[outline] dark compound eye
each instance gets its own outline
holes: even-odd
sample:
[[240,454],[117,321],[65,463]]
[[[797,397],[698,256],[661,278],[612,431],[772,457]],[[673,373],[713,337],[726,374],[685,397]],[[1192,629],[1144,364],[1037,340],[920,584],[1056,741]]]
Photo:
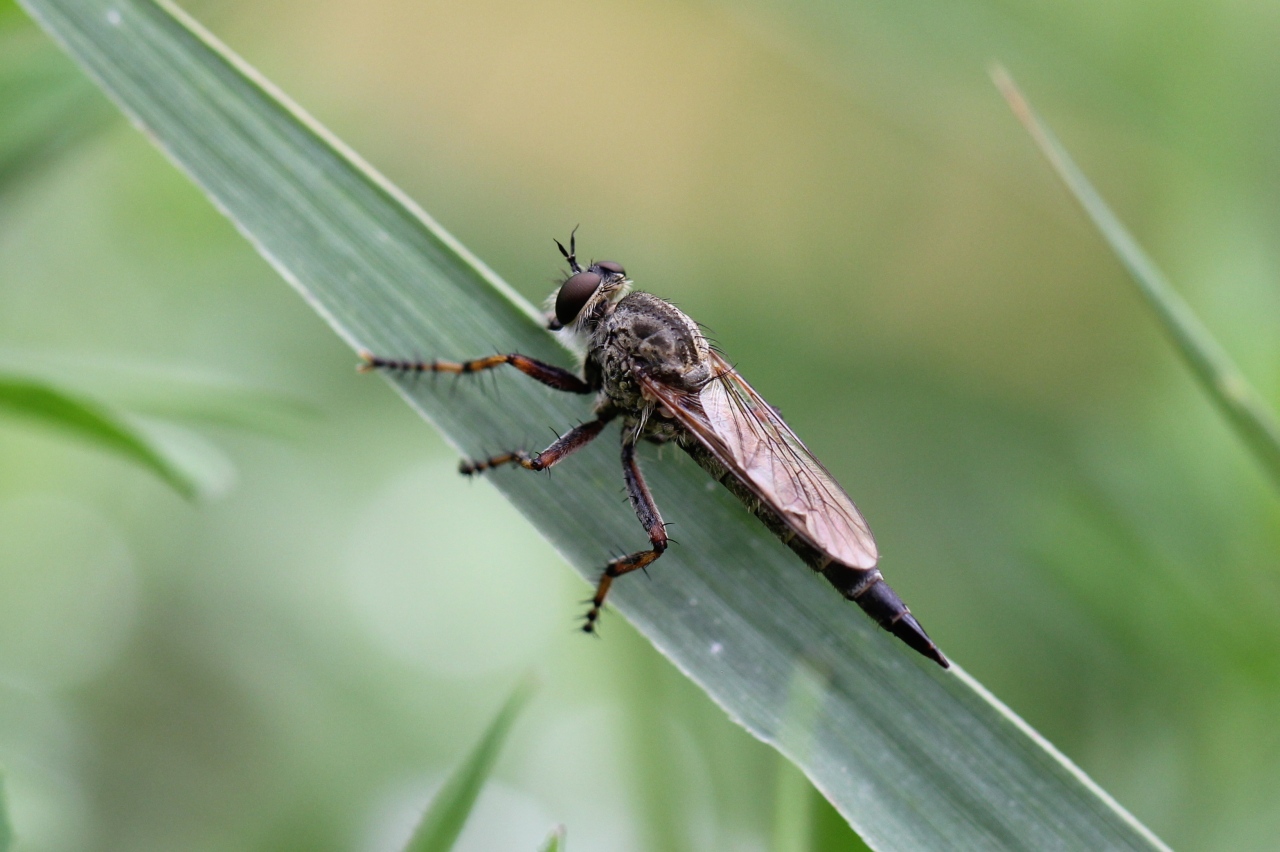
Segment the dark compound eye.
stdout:
[[597,290],[601,284],[602,276],[589,270],[575,274],[565,281],[558,293],[555,306],[557,320],[563,325],[570,325]]
[[625,270],[620,264],[610,261],[602,261],[595,264],[595,266],[607,272],[617,275],[625,276]]

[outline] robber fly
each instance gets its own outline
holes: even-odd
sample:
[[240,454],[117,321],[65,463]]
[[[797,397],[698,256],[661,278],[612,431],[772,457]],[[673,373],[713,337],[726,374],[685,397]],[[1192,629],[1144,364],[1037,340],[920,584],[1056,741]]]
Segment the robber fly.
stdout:
[[652,564],[669,546],[665,525],[636,460],[637,442],[675,443],[732,493],[805,562],[885,628],[916,651],[947,668],[949,663],[877,569],[878,551],[868,525],[844,491],[777,413],[706,340],[696,323],[670,303],[645,292],[629,292],[631,283],[621,265],[605,260],[582,268],[576,258],[576,242],[572,234],[569,249],[555,241],[571,270],[549,303],[548,327],[585,354],[581,375],[519,354],[499,354],[464,362],[399,360],[363,353],[362,370],[469,374],[507,365],[556,390],[595,396],[594,418],[572,428],[539,454],[514,451],[460,464],[462,474],[473,475],[509,463],[537,472],[548,469],[592,441],[612,420],[621,419],[621,461],[629,500],[649,537],[651,547],[610,561],[603,570],[582,629],[594,633],[607,594],[616,578]]

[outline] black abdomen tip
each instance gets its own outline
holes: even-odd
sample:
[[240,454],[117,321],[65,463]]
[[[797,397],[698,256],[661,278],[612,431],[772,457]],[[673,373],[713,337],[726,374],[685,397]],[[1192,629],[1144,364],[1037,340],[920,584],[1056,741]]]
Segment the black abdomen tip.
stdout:
[[936,662],[944,668],[950,668],[950,663],[928,636],[913,615],[907,612],[893,624],[887,627],[892,633],[922,655]]
[[869,586],[865,585],[867,572],[832,564],[823,572],[829,581],[855,602],[883,628],[890,632],[914,650],[945,668],[949,668],[949,662],[929,637],[909,610],[890,586],[877,576]]
[[893,589],[881,579],[877,579],[856,598],[856,602],[885,629],[892,633],[914,650],[945,668],[949,668],[949,663]]

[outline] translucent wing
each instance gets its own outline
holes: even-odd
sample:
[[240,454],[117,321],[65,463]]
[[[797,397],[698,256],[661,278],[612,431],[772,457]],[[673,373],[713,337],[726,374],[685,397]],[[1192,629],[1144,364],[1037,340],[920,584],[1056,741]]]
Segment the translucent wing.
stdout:
[[795,532],[836,562],[855,568],[873,568],[879,557],[870,529],[846,493],[776,412],[720,355],[712,353],[712,377],[696,395],[682,391],[641,375],[641,385],[748,487]]

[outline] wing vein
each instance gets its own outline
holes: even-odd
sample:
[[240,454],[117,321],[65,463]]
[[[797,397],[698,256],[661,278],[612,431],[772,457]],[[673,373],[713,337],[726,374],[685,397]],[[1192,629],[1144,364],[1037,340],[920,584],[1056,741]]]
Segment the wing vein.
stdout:
[[716,352],[712,352],[712,377],[697,394],[674,388],[649,377],[640,377],[645,389],[674,414],[677,420],[708,450],[799,536],[831,559],[854,568],[872,568],[879,557],[870,529],[849,497],[773,408]]

